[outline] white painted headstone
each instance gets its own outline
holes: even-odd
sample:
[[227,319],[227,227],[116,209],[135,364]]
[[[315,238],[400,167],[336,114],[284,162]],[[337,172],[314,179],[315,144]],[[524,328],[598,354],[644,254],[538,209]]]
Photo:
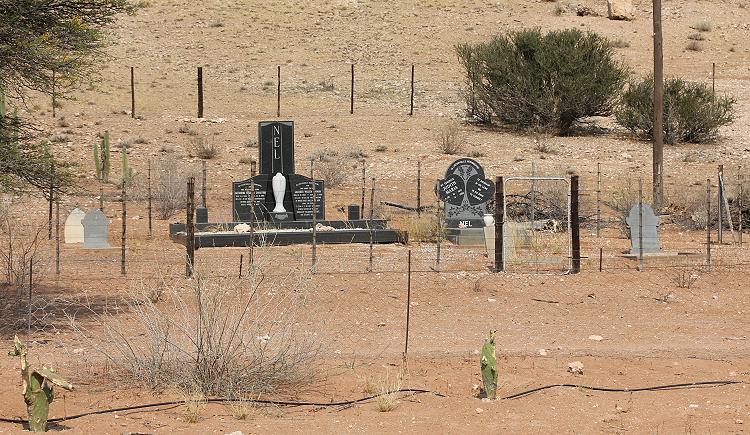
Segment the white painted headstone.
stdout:
[[86,214],[81,210],[75,207],[71,212],[65,221],[64,228],[64,240],[66,244],[75,243],[84,243],[84,228],[82,222],[82,220]]
[[84,248],[105,248],[109,247],[108,239],[109,231],[108,232],[109,221],[102,211],[98,209],[93,209],[86,214],[82,221],[84,232]]

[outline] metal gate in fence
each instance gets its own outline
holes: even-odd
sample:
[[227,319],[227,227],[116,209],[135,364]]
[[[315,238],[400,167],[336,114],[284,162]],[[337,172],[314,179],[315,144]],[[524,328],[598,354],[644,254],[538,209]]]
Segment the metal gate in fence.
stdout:
[[521,177],[504,177],[503,182],[503,270],[508,271],[548,273],[552,272],[569,273],[572,268],[571,193],[570,180],[563,177],[549,177],[539,176]]

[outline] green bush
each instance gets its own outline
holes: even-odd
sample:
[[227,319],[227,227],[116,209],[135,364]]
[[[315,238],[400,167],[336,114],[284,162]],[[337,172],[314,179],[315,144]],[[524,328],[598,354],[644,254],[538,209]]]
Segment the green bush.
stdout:
[[459,59],[466,71],[469,87],[467,98],[469,114],[483,121],[495,118],[500,122],[519,129],[554,130],[563,135],[568,134],[577,122],[586,117],[609,115],[629,75],[627,67],[615,58],[613,48],[608,40],[594,33],[585,33],[577,29],[554,31],[544,34],[538,29],[511,32],[494,38],[490,42],[474,44],[458,44],[456,48]]
[[[667,78],[664,83],[664,142],[671,144],[677,142],[700,143],[715,140],[719,135],[718,128],[734,121],[734,111],[735,99],[730,96],[716,96],[706,84],[686,81],[680,78]],[[631,82],[628,88],[623,94],[619,105],[615,112],[618,123],[641,138],[648,139],[653,138],[653,77],[648,77],[640,81]]]

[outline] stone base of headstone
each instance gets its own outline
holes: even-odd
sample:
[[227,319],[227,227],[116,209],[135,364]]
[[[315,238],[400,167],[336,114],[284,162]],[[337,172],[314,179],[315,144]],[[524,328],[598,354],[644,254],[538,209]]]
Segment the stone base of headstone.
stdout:
[[484,227],[478,227],[476,228],[447,228],[445,231],[445,236],[448,241],[460,246],[465,246],[484,245],[485,241],[484,231]]
[[208,221],[208,209],[204,207],[197,207],[195,211],[195,222],[198,223],[207,223]]
[[293,220],[293,216],[288,212],[270,212],[269,214],[272,220],[275,221],[289,221]]

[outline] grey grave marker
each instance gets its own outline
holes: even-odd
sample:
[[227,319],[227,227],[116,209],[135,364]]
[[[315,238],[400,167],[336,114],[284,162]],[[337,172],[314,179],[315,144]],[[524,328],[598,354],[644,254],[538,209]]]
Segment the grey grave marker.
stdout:
[[81,210],[75,207],[71,212],[66,219],[64,225],[64,240],[66,244],[77,243],[84,243],[84,228],[82,223],[85,213]]
[[98,209],[93,209],[86,214],[82,221],[84,232],[84,248],[106,248],[110,246],[108,242],[109,230],[108,232],[109,221],[102,211]]
[[640,230],[642,227],[643,253],[657,253],[661,251],[658,234],[658,229],[660,225],[660,220],[649,204],[642,203],[642,223],[639,224],[639,205],[635,204],[631,209],[626,221],[630,231],[631,247],[631,254],[639,255],[640,250]]

